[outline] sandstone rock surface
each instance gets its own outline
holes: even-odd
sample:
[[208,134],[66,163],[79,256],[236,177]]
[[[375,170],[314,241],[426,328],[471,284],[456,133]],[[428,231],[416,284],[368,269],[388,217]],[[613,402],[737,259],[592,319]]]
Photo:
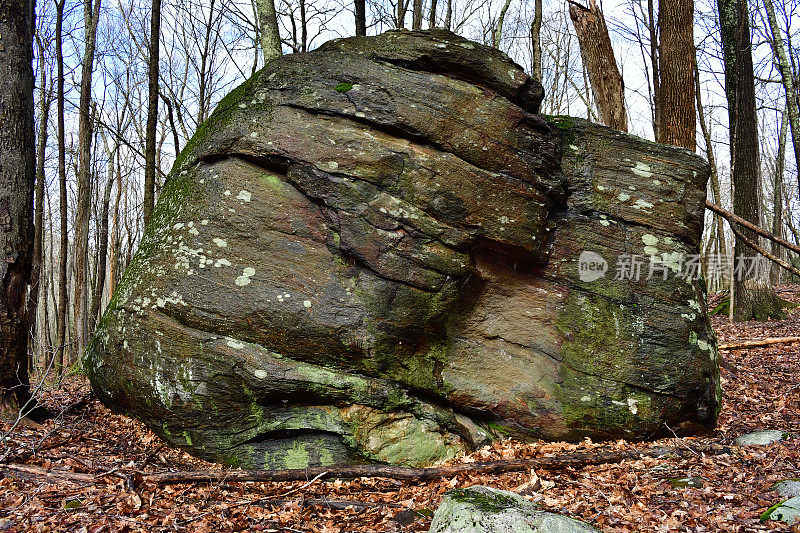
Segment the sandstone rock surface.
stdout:
[[[371,461],[423,466],[446,460],[495,438],[650,438],[662,430],[693,431],[715,425],[720,393],[715,339],[706,316],[703,281],[680,277],[684,256],[698,252],[708,167],[698,156],[575,119],[537,115],[542,88],[502,53],[441,30],[335,40],[315,51],[277,59],[226,97],[179,157],[162,190],[150,225],[85,355],[85,366],[96,392],[107,405],[140,418],[166,440],[207,459],[238,466],[277,468]],[[651,279],[646,265],[639,279],[614,279],[619,255],[659,258]],[[595,270],[578,271],[581,252],[591,252]]]

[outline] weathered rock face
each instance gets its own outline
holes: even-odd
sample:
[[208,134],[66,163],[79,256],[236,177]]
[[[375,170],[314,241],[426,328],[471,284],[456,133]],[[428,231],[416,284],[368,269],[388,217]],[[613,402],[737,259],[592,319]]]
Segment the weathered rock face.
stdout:
[[[699,157],[575,119],[538,116],[542,89],[502,53],[441,31],[402,32],[330,42],[315,52],[279,58],[224,99],[181,155],[160,196],[151,224],[86,354],[85,368],[104,403],[141,419],[170,442],[208,459],[250,467],[291,467],[371,460],[417,465],[438,462],[496,437],[562,439],[651,437],[665,426],[689,431],[714,426],[720,394],[715,341],[706,316],[703,283],[676,278],[680,256],[698,251],[708,167]],[[667,266],[651,278],[613,280],[619,254],[655,255]],[[580,276],[578,258],[584,250],[601,255],[612,265],[604,277]]]

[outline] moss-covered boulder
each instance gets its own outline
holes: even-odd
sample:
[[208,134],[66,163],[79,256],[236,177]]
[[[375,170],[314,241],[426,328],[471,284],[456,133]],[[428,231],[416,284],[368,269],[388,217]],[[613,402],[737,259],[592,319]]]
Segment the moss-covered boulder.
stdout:
[[[698,252],[708,167],[703,160],[683,150],[658,145],[577,119],[537,115],[543,90],[501,52],[438,30],[332,41],[313,52],[276,59],[222,101],[178,159],[163,188],[152,219],[87,352],[84,365],[99,396],[107,405],[140,418],[167,440],[205,458],[240,466],[278,468],[375,460],[410,465],[435,464],[497,437],[561,439],[653,437],[667,425],[678,432],[713,427],[719,404],[717,353],[707,318],[703,282],[681,274],[683,257]],[[660,259],[654,276],[615,276],[617,257],[623,254]]]

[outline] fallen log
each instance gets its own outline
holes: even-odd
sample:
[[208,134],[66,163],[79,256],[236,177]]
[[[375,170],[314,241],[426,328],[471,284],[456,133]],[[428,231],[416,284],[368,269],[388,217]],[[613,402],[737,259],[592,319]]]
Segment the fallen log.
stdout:
[[719,455],[731,453],[731,447],[719,445],[695,445],[681,447],[656,447],[640,450],[634,449],[579,452],[550,457],[496,461],[481,463],[466,463],[449,466],[425,468],[415,468],[386,465],[351,465],[279,470],[195,471],[165,472],[144,476],[144,481],[161,484],[208,482],[271,482],[302,481],[318,477],[348,479],[363,477],[380,477],[408,481],[425,481],[442,478],[453,478],[460,474],[481,475],[525,471],[537,468],[548,470],[560,470],[639,459],[644,457],[661,458],[688,458],[702,454]]
[[769,338],[728,343],[718,345],[718,350],[728,350],[771,345],[789,343],[800,342],[800,337],[776,337],[772,338]]
[[15,479],[51,482],[59,482],[63,481],[88,484],[92,484],[96,481],[96,477],[92,475],[74,472],[69,470],[51,469],[36,466],[10,463],[11,464],[0,464],[0,474],[6,477],[16,478]]

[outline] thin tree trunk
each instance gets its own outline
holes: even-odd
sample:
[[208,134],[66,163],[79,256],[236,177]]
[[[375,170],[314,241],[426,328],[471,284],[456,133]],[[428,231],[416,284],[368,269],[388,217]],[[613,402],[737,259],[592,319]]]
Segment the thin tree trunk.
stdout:
[[60,242],[57,323],[57,342],[54,368],[57,376],[62,375],[65,358],[67,313],[67,291],[68,231],[67,219],[68,215],[66,172],[65,119],[64,113],[65,99],[64,81],[63,34],[62,30],[65,0],[58,0],[56,4],[56,23],[57,83],[58,170],[59,188],[60,218]]
[[682,147],[694,151],[696,147],[696,132],[694,68],[694,56],[693,23],[694,3],[690,0],[660,0],[658,14],[660,33],[659,51],[658,55],[660,80],[660,91],[656,95],[660,112],[659,142]]
[[72,354],[75,358],[87,343],[89,334],[88,311],[88,260],[89,228],[91,208],[92,178],[91,158],[92,126],[91,101],[92,75],[95,52],[96,36],[101,0],[84,0],[85,45],[80,88],[78,139],[77,202],[75,221],[75,275],[73,305],[74,320],[73,329],[75,336]]
[[39,95],[40,104],[39,119],[39,128],[37,137],[34,221],[35,232],[33,246],[33,265],[31,274],[30,289],[27,312],[30,330],[36,337],[37,310],[41,292],[41,281],[43,265],[44,222],[45,164],[45,153],[46,147],[51,93],[46,89],[47,79],[44,59],[44,47],[41,39],[36,39],[39,55],[40,82]]
[[0,57],[3,67],[0,71],[0,145],[0,249],[3,257],[0,263],[0,417],[5,420],[14,419],[22,409],[25,414],[36,405],[30,394],[28,376],[28,321],[26,299],[31,274],[34,230],[33,211],[35,177],[34,128],[34,76],[32,67],[34,24],[34,3],[30,0],[3,0],[0,4]]
[[[759,190],[760,186],[759,150],[753,66],[747,0],[718,0],[722,47],[725,70],[725,88],[728,105],[730,140],[732,156],[731,171],[734,190],[734,213],[757,226],[761,223]],[[762,320],[769,316],[780,317],[783,313],[771,305],[766,305],[770,299],[763,296],[769,288],[764,288],[753,279],[743,279],[748,276],[735,275],[734,279],[733,314],[737,321],[753,319]],[[734,257],[739,261],[748,254],[748,248],[743,239],[736,238]],[[746,227],[741,232],[750,242],[757,243],[757,235]]]
[[542,57],[541,40],[542,12],[543,8],[542,4],[542,0],[535,0],[534,7],[534,17],[531,26],[532,58],[532,77],[541,83],[542,81]]
[[438,0],[431,0],[430,10],[429,17],[429,28],[432,29],[436,27],[436,13],[438,5]]
[[366,0],[355,0],[355,36],[366,36]]
[[[788,110],[785,109],[782,115],[778,144],[778,151],[774,168],[773,181],[772,185],[773,187],[773,207],[772,234],[782,238],[783,200],[783,178],[785,162],[786,144],[788,132],[788,122],[787,118]],[[780,269],[773,267],[771,271],[771,282],[773,285],[778,284],[780,277]],[[771,253],[780,258],[783,254],[781,249],[776,242],[772,242],[771,247]]]
[[625,107],[624,84],[617,65],[604,17],[594,0],[591,0],[589,8],[570,2],[569,12],[575,28],[585,69],[591,82],[592,92],[602,123],[610,127],[627,132],[627,113]]
[[397,19],[396,23],[399,30],[405,27],[405,21],[408,5],[410,0],[398,0],[397,9]]
[[498,17],[498,20],[494,31],[493,38],[493,43],[494,48],[499,48],[501,42],[502,36],[505,17],[507,12],[510,5],[510,0],[505,0]]
[[95,281],[95,286],[89,318],[93,327],[96,325],[101,307],[106,272],[108,243],[108,218],[111,193],[114,184],[113,165],[113,157],[111,158],[109,175],[104,190],[103,198],[101,206],[97,271]]
[[[696,60],[694,64],[695,74],[694,78],[695,86],[695,94],[698,116],[706,147],[706,154],[711,170],[711,183],[714,200],[718,205],[722,205],[722,201],[719,177],[710,131],[706,122],[700,89],[699,72]],[[721,221],[721,217],[717,214],[716,223],[717,237],[721,255],[727,257],[728,253],[724,232],[724,227]]]
[[258,17],[260,26],[262,50],[265,65],[271,60],[282,55],[282,53],[278,23],[274,0],[257,0],[256,4],[258,12]]
[[656,142],[661,142],[661,109],[659,100],[660,88],[660,80],[658,50],[658,43],[659,41],[653,0],[648,0],[648,27],[650,39],[650,55],[653,83],[653,121],[654,138]]
[[[145,159],[143,217],[145,226],[149,223],[155,204],[156,151],[156,132],[158,116],[159,60],[161,0],[152,0],[150,35],[150,45],[148,61],[148,99],[147,118],[145,136]],[[202,96],[201,94],[200,107],[202,113]]]
[[421,29],[423,16],[422,17],[423,4],[423,0],[413,0],[412,26],[412,30],[417,30]]
[[[800,111],[798,103],[798,93],[794,78],[794,70],[789,62],[783,40],[780,27],[778,25],[772,0],[764,0],[765,5],[768,16],[768,20],[772,37],[770,41],[777,62],[785,92],[787,112],[792,135],[792,143],[796,161],[800,162]],[[798,173],[798,185],[800,185],[800,173]]]
[[444,26],[448,31],[451,30],[452,22],[452,0],[447,0],[445,19],[445,23]]

